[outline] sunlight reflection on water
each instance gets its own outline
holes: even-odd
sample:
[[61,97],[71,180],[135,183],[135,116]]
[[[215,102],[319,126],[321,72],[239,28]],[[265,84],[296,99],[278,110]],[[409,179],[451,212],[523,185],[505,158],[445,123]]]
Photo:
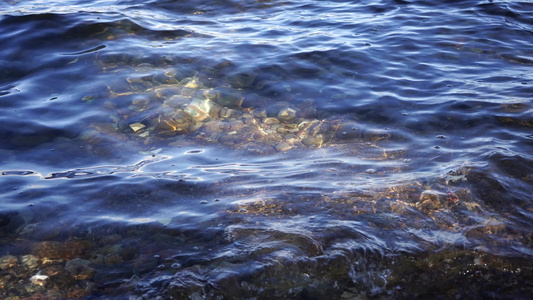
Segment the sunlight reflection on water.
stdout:
[[[15,1],[0,3],[0,120],[0,151],[2,198],[0,221],[0,297],[100,298],[118,294],[142,298],[374,298],[413,298],[440,295],[469,298],[494,297],[524,298],[531,295],[532,270],[531,201],[531,93],[531,5],[525,2],[490,2],[432,3],[425,1],[223,1],[187,1],[59,1]],[[31,283],[36,273],[48,278],[38,284]]]

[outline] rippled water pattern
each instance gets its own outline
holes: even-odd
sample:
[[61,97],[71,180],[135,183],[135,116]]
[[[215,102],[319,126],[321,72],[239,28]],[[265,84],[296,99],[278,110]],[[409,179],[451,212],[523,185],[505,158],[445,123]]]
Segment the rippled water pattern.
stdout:
[[328,1],[236,0],[206,1],[33,1],[11,0],[0,3],[0,186],[0,298],[172,299],[405,299],[435,297],[477,299],[528,299],[533,296],[533,102],[533,1]]

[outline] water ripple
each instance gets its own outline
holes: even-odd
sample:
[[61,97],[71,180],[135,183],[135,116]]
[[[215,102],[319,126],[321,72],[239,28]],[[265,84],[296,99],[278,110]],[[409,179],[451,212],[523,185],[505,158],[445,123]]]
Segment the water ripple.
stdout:
[[[399,0],[337,1],[233,0],[211,1],[83,1],[14,1],[0,3],[0,150],[2,201],[0,208],[0,280],[5,287],[0,297],[39,297],[56,293],[59,298],[117,294],[153,298],[361,298],[429,298],[436,294],[470,298],[495,297],[488,290],[510,299],[531,294],[531,245],[533,161],[532,74],[533,5],[526,1],[407,1]],[[201,97],[196,86],[202,86],[202,92],[232,91],[242,103],[224,103],[227,114],[210,133],[201,120],[187,128],[187,134],[176,134],[180,119],[165,119]],[[239,125],[262,129],[249,137],[240,137]],[[154,127],[165,123],[174,129],[156,134]],[[306,134],[311,138],[322,134],[324,140],[303,142]],[[295,119],[294,124],[283,119],[282,108]],[[260,126],[276,118],[280,128]],[[28,264],[32,256],[38,261],[40,271]],[[55,288],[64,285],[71,295]],[[23,283],[31,282],[32,295]]]

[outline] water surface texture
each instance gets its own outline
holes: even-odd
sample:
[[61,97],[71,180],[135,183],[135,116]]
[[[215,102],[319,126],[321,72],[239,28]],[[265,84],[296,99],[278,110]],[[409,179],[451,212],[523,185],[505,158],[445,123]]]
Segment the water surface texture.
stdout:
[[294,1],[272,0],[34,1],[10,0],[0,3],[0,299],[406,299],[435,297],[446,299],[531,299],[533,293],[533,1]]

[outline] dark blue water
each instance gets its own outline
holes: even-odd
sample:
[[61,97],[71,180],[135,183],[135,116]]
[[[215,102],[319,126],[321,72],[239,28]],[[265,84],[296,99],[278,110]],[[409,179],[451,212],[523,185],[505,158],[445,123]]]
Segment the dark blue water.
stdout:
[[533,49],[533,4],[529,1],[240,1],[153,1],[6,1],[0,4],[0,294],[2,298],[169,299],[346,299],[392,298],[527,299],[533,296]]

